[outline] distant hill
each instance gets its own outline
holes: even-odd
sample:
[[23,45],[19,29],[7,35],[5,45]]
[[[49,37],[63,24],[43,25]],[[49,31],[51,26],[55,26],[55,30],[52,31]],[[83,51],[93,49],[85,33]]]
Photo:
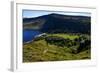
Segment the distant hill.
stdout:
[[64,32],[67,33],[65,32],[70,33],[90,33],[91,31],[91,17],[83,16],[78,16],[66,15],[51,13],[53,14],[44,15],[39,17],[31,18],[23,18],[23,25],[24,29],[36,29],[42,32],[53,33],[60,33]]

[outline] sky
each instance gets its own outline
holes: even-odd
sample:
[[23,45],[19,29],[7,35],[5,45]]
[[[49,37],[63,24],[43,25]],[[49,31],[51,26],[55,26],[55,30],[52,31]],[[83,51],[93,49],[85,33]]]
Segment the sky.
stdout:
[[61,14],[68,15],[81,16],[91,16],[91,13],[79,12],[60,12],[48,11],[43,11],[37,10],[39,11],[35,10],[23,10],[23,14],[22,12],[23,18],[30,18],[34,17],[32,18],[37,17],[44,15],[47,15],[53,13]]

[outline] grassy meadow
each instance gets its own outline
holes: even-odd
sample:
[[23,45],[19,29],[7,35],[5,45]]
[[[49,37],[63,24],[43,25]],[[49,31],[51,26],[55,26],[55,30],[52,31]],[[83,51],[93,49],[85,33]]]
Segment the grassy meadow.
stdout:
[[58,33],[56,34],[47,34],[44,36],[38,37],[34,40],[30,42],[26,43],[23,43],[23,62],[34,62],[49,61],[57,61],[72,60],[77,60],[90,59],[91,57],[91,51],[90,47],[91,49],[90,41],[91,43],[90,38],[91,40],[90,35],[82,34],[72,34]]

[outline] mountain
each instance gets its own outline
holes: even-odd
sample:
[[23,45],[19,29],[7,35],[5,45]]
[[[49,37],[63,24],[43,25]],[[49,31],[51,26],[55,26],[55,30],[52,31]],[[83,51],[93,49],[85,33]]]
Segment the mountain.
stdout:
[[42,32],[53,33],[63,33],[61,32],[65,33],[63,32],[67,33],[65,32],[70,33],[90,33],[91,27],[91,17],[85,16],[78,16],[66,15],[53,13],[52,14],[44,15],[39,17],[31,18],[23,18],[23,25],[24,29],[37,29]]

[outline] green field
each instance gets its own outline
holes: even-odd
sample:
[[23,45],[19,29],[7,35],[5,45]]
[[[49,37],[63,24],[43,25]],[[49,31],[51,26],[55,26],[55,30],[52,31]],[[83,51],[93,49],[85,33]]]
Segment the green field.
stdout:
[[[56,34],[48,34],[44,37],[45,36],[41,37],[40,37],[35,40],[28,43],[23,43],[23,62],[34,62],[49,61],[56,61],[71,60],[76,60],[87,59],[91,59],[91,53],[90,42],[89,42],[90,40],[90,36],[85,34],[78,35],[76,34],[63,34],[60,33]],[[81,44],[80,42],[83,42],[81,41],[86,41]]]
[[48,34],[48,36],[56,36],[61,37],[67,39],[71,39],[72,40],[79,37],[78,35],[66,34],[62,33],[64,34]]

